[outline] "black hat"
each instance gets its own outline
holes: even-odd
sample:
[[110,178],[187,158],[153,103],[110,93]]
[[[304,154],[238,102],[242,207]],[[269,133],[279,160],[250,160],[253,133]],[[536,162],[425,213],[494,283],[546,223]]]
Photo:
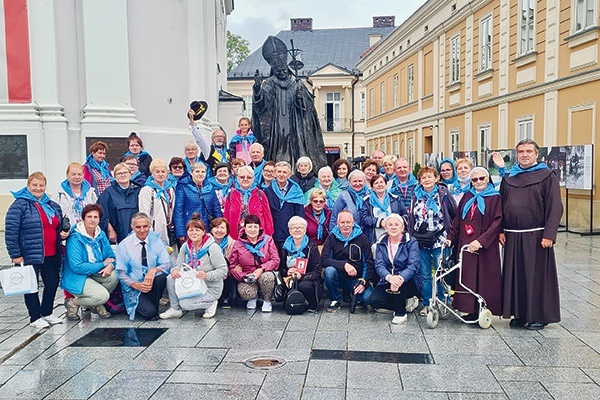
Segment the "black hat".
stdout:
[[190,104],[190,109],[194,110],[194,115],[193,120],[198,120],[202,118],[202,117],[206,112],[208,108],[208,106],[207,102],[203,101],[192,101]]
[[231,169],[229,164],[225,162],[219,162],[219,163],[215,165],[214,170],[215,172],[221,168],[226,167],[231,174]]

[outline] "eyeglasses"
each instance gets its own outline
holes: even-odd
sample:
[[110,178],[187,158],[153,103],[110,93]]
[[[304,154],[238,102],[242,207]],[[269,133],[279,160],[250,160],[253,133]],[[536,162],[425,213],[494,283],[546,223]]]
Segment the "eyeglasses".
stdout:
[[305,228],[304,226],[298,225],[296,226],[292,226],[291,225],[290,230],[304,230]]
[[312,203],[320,204],[324,204],[325,202],[325,200],[314,199],[313,198]]
[[172,169],[177,170],[181,170],[185,167],[182,165],[175,165],[170,168]]
[[130,167],[134,166],[136,167],[139,165],[135,163],[125,163],[126,165]]
[[452,172],[452,169],[441,169],[440,172]]
[[250,180],[254,178],[251,176],[239,176],[237,177],[241,180]]
[[488,177],[484,176],[480,176],[482,177],[472,178],[471,177],[471,182],[476,183],[479,181],[479,182],[483,182]]
[[116,172],[115,175],[116,176],[123,176],[132,174],[128,171],[124,171],[120,172]]

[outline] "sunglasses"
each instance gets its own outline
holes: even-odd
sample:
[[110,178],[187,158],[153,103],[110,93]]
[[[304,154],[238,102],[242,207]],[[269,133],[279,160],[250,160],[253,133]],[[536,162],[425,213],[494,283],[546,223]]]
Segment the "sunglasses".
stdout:
[[487,178],[486,176],[482,176],[482,177],[475,178],[471,178],[471,182],[476,183],[479,181],[479,182],[483,182]]
[[314,203],[319,204],[324,204],[325,202],[325,200],[319,200],[315,199],[311,201]]
[[172,166],[171,169],[180,170],[181,170],[185,167],[181,165],[174,165],[176,166]]

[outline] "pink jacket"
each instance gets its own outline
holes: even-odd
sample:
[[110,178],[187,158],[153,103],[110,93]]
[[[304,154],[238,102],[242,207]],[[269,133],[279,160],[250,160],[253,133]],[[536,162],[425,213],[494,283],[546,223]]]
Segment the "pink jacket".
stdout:
[[[257,215],[261,222],[261,226],[265,234],[272,235],[274,231],[273,221],[267,197],[262,190],[256,188],[252,190],[248,203],[248,214],[253,214]],[[234,239],[238,239],[240,229],[242,226],[240,223],[240,217],[242,210],[242,202],[243,204],[242,194],[237,190],[233,189],[225,199],[223,216],[230,222],[230,236]]]
[[[265,257],[260,257],[260,265],[253,254],[245,247],[244,243],[249,243],[245,236],[235,241],[229,259],[230,264],[228,273],[238,281],[242,281],[243,277],[260,267],[267,271],[274,271],[279,267],[280,260],[276,246],[271,236],[261,233],[257,241],[262,241],[263,237],[266,237],[266,243],[259,251],[263,253]],[[236,271],[235,266],[242,265],[242,272]]]

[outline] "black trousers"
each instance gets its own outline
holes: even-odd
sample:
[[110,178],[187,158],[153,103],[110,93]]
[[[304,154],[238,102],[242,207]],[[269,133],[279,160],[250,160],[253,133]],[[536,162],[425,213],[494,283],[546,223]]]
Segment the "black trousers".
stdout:
[[43,264],[32,264],[39,282],[40,273],[44,284],[44,290],[42,296],[42,301],[40,305],[39,293],[24,294],[25,303],[30,318],[30,322],[34,322],[43,316],[48,316],[52,313],[54,300],[59,283],[60,263],[60,254],[48,257],[45,256]]
[[167,275],[161,273],[155,276],[152,288],[148,293],[140,293],[139,302],[135,314],[146,319],[151,319],[158,316],[159,306],[159,301],[165,289]]
[[383,308],[393,310],[396,316],[402,316],[406,314],[406,299],[411,297],[418,296],[419,292],[413,279],[410,279],[401,286],[399,294],[391,294],[386,292],[386,289],[390,289],[390,285],[388,282],[384,285],[377,285],[370,297],[370,305],[375,308]]
[[310,280],[300,280],[297,286],[299,291],[302,293],[309,304],[308,308],[312,310],[317,310],[318,303],[317,294],[317,285],[320,285],[320,281]]

